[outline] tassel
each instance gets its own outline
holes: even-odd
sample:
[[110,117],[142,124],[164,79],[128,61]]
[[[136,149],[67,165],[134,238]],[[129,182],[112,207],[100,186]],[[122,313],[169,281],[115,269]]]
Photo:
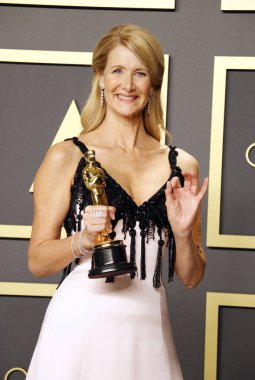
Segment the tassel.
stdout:
[[[79,265],[80,261],[80,258],[76,258],[75,261],[75,265]],[[68,275],[70,272],[69,270]]]
[[158,249],[156,262],[154,274],[153,279],[153,286],[154,288],[158,288],[163,285],[161,283],[161,278],[162,260],[162,253],[164,244],[164,240],[162,238],[162,231],[159,227],[158,232],[159,237],[158,244]]
[[146,241],[148,244],[149,240],[149,239],[153,239],[154,241],[155,237],[155,222],[154,224],[151,220],[149,223],[149,227],[147,229],[147,241]]
[[113,241],[116,235],[116,232],[114,230],[110,233],[110,237]]
[[146,232],[145,230],[141,230],[140,234],[141,236],[141,268],[141,279],[144,280],[145,280],[146,276],[146,271],[145,254],[145,240]]
[[[136,263],[136,230],[133,228],[132,227],[129,231],[130,237],[131,235],[130,248],[130,263],[135,265]],[[130,277],[131,279],[135,278],[136,272],[137,271],[132,271],[134,272],[130,273]]]
[[77,221],[78,219],[77,223],[78,231],[81,231],[81,227],[82,215],[79,213],[77,216]]
[[114,283],[115,279],[114,280],[114,276],[108,276],[110,277],[106,277],[105,283]]
[[173,235],[171,237],[169,232],[168,249],[168,283],[173,281],[174,273],[175,253],[175,241]]

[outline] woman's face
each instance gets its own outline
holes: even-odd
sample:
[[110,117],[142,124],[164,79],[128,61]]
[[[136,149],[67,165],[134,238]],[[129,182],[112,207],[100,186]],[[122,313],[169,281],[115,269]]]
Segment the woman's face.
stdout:
[[141,61],[127,48],[121,45],[118,45],[109,53],[106,67],[102,75],[99,75],[99,79],[100,85],[104,87],[104,95],[107,106],[107,112],[124,116],[125,117],[133,117],[139,114],[141,114],[146,105],[152,89],[150,76],[147,69]]

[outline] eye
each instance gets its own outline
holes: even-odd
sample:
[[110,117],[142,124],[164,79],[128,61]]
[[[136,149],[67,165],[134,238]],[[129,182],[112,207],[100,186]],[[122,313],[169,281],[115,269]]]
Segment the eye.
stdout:
[[112,70],[112,73],[117,74],[121,74],[122,73],[122,69],[120,68],[114,68],[116,69]]
[[136,76],[141,77],[146,77],[147,75],[147,73],[143,71],[138,71],[137,73],[136,71]]

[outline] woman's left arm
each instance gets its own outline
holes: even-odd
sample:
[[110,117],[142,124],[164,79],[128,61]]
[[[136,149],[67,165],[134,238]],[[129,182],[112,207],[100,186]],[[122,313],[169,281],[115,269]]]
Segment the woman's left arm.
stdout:
[[194,158],[188,155],[185,161],[185,165],[181,165],[188,171],[183,172],[184,178],[184,187],[181,187],[178,177],[173,177],[168,183],[166,190],[166,204],[169,221],[171,225],[175,240],[176,248],[175,271],[180,279],[188,288],[192,288],[196,287],[203,277],[206,260],[201,241],[201,202],[206,193],[208,184],[208,178],[204,179],[201,189],[199,189],[199,184],[198,163]]

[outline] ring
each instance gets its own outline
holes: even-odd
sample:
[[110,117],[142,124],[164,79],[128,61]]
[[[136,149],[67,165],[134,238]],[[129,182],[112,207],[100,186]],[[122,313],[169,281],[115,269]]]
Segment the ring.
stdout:
[[95,218],[101,218],[103,215],[103,211],[101,210],[94,210],[93,215]]

